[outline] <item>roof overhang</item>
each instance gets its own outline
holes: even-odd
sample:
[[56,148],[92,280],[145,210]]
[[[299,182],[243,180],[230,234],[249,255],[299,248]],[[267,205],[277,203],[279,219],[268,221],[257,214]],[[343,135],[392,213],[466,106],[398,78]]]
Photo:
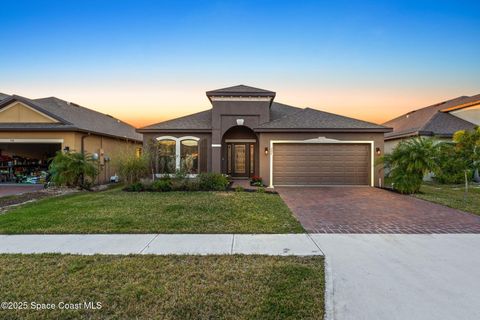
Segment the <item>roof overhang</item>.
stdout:
[[477,101],[474,101],[462,104],[448,108],[442,109],[441,112],[449,112],[466,108],[478,105],[480,105],[480,100],[475,100]]

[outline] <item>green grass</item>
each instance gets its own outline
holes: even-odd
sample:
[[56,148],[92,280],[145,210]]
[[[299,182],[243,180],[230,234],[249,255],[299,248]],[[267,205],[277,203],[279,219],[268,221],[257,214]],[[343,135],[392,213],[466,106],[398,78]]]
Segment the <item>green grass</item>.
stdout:
[[144,193],[123,192],[119,188],[102,192],[84,193],[45,199],[16,208],[0,216],[0,234],[43,233],[236,233],[296,233],[305,231],[278,195],[261,193],[233,192],[188,192]]
[[[277,319],[323,319],[324,309],[324,270],[323,257],[220,256],[81,256],[48,254],[44,255],[0,255],[0,301],[26,302],[30,309],[31,302],[56,304],[55,310],[0,310],[0,317],[4,319],[72,319],[77,318],[100,319]],[[59,310],[59,302],[80,303],[85,302],[101,302],[102,309],[97,310]]]
[[420,193],[414,195],[415,197],[447,206],[453,208],[480,215],[480,188],[478,184],[471,184],[466,202],[464,199],[464,185],[446,185],[431,183],[426,183],[421,186]]

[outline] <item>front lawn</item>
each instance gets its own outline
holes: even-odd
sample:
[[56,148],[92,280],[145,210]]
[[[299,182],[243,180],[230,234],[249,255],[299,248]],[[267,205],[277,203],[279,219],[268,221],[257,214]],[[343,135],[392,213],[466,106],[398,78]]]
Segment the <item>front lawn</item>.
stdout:
[[480,215],[480,188],[478,184],[471,184],[466,202],[464,199],[464,185],[446,185],[431,183],[424,183],[421,188],[420,193],[414,195],[415,197],[447,206],[453,208]]
[[[0,255],[0,302],[26,302],[27,310],[4,310],[0,309],[0,318],[45,319],[77,318],[100,319],[112,318],[120,319],[323,319],[324,309],[324,274],[323,257],[222,256],[81,256],[48,254],[44,255]],[[31,310],[43,304],[55,305],[53,310]],[[92,302],[100,310],[85,309],[84,302]],[[64,310],[64,305],[77,307],[80,303],[80,309]]]
[[125,192],[118,189],[92,193],[83,193],[46,199],[19,207],[0,215],[0,233],[6,234],[37,233],[178,233],[298,233],[304,230],[277,194],[238,192],[188,192],[144,193]]

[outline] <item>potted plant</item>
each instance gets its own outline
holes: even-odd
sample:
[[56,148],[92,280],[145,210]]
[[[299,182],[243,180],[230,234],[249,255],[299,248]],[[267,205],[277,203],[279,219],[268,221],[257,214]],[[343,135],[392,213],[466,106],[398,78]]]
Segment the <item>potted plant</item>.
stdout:
[[261,177],[257,176],[253,176],[250,180],[250,185],[253,186],[261,187],[263,186],[263,182]]

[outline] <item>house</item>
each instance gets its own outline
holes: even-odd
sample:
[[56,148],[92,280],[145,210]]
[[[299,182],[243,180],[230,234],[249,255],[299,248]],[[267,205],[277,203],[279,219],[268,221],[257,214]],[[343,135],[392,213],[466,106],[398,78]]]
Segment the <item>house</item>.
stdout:
[[140,128],[138,132],[143,133],[145,147],[152,145],[156,146],[158,151],[155,168],[156,173],[161,174],[172,173],[180,169],[192,174],[200,172],[216,172],[230,175],[235,178],[262,177],[264,182],[270,186],[333,185],[360,185],[377,186],[382,183],[383,171],[374,166],[375,158],[383,154],[384,133],[391,131],[387,127],[309,108],[299,108],[275,102],[275,92],[242,85],[205,92],[213,107],[209,110]]
[[394,119],[386,122],[383,125],[393,128],[393,131],[385,134],[385,152],[389,153],[397,146],[400,141],[413,137],[434,137],[443,140],[450,140],[455,132],[459,130],[470,130],[480,125],[480,94],[473,96],[463,96],[436,104],[427,107],[412,111]]
[[49,161],[59,150],[67,150],[90,153],[99,159],[100,174],[97,182],[106,182],[115,172],[111,160],[121,152],[135,152],[135,148],[142,148],[142,135],[136,132],[135,128],[111,116],[53,97],[37,99],[30,99],[15,95],[0,94],[0,182],[17,182],[40,183],[44,181]]

